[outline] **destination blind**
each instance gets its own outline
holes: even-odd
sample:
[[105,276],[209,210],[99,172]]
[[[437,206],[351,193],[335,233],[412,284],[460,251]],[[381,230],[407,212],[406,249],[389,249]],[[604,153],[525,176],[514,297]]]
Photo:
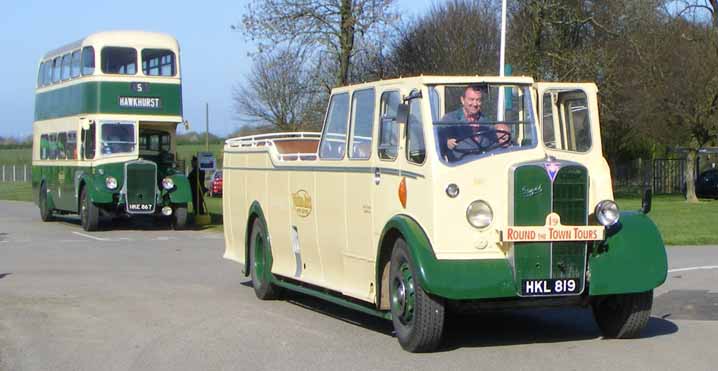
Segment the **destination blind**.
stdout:
[[148,109],[157,110],[161,109],[161,99],[158,97],[135,97],[119,96],[119,105],[121,108],[144,109]]

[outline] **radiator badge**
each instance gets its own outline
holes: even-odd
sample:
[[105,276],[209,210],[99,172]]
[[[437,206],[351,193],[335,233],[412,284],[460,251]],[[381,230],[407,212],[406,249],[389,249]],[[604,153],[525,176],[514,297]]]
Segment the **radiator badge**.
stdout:
[[310,195],[304,190],[300,190],[295,193],[292,193],[292,198],[294,207],[296,212],[299,217],[307,217],[311,214],[312,208],[312,201]]
[[521,187],[521,194],[523,198],[529,198],[537,195],[542,193],[543,192],[543,188],[542,184],[539,184],[533,187],[525,186]]
[[548,175],[552,183],[554,182],[555,178],[561,167],[560,163],[556,162],[547,162],[544,164]]

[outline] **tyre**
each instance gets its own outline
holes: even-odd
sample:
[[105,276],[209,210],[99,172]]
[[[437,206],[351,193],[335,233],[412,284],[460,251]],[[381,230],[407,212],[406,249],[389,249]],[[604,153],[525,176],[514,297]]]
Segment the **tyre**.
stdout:
[[81,191],[80,210],[81,224],[83,229],[86,231],[94,231],[98,230],[99,224],[99,208],[91,201],[87,195],[87,190],[85,186]]
[[267,235],[266,228],[263,222],[258,217],[253,224],[250,236],[250,269],[252,282],[256,296],[262,300],[270,300],[277,299],[280,295],[280,289],[271,282],[272,278],[271,270],[272,260],[269,242]]
[[653,298],[653,290],[641,293],[637,293],[616,295],[612,295],[600,298],[592,303],[592,307],[595,319],[602,333],[605,338],[611,338],[626,339],[639,337],[641,332],[646,326],[650,317]]
[[43,182],[40,188],[38,202],[42,221],[45,222],[51,221],[53,218],[53,210],[49,208],[47,197],[47,188],[45,183]]
[[445,315],[445,305],[442,299],[432,296],[423,290],[417,278],[415,265],[411,258],[405,241],[400,238],[395,242],[391,256],[389,282],[391,315],[396,335],[402,348],[410,352],[429,352],[435,350],[440,344],[444,327]]
[[186,203],[181,205],[177,205],[174,210],[172,218],[172,225],[175,230],[181,230],[186,229],[188,216]]

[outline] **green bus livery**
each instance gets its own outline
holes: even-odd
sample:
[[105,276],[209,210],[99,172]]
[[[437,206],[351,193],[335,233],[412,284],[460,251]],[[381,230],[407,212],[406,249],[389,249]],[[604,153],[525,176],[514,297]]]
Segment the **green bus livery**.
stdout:
[[177,41],[169,35],[138,31],[112,31],[95,33],[83,39],[47,53],[39,62],[33,129],[33,162],[32,181],[34,200],[39,207],[43,221],[51,220],[55,214],[79,214],[84,231],[93,231],[99,229],[101,216],[112,217],[143,214],[169,219],[177,230],[187,225],[187,206],[191,199],[189,182],[176,158],[176,127],[183,122],[179,49]]

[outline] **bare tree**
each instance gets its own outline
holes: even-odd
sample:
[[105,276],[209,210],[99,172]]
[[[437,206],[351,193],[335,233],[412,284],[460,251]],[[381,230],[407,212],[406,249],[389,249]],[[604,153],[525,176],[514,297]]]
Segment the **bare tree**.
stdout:
[[435,4],[427,14],[408,23],[396,44],[391,57],[394,65],[396,75],[415,75],[432,73],[441,74],[496,74],[498,70],[499,26],[497,6],[495,1],[464,0],[451,0],[442,4]]
[[393,0],[250,0],[247,6],[247,12],[240,25],[232,28],[240,29],[248,36],[259,43],[259,51],[274,50],[276,46],[296,48],[301,54],[330,56],[335,62],[335,84],[345,85],[349,82],[352,57],[359,52],[358,47],[362,45],[358,40],[367,37],[383,27],[394,22],[398,17],[392,10]]
[[301,60],[293,53],[285,50],[270,54],[257,55],[251,72],[246,78],[245,83],[235,87],[234,98],[235,109],[244,123],[252,125],[264,125],[269,124],[281,131],[293,131],[315,129],[321,126],[321,114],[322,108],[317,107],[322,97],[321,91],[314,84],[311,72],[305,69]]

